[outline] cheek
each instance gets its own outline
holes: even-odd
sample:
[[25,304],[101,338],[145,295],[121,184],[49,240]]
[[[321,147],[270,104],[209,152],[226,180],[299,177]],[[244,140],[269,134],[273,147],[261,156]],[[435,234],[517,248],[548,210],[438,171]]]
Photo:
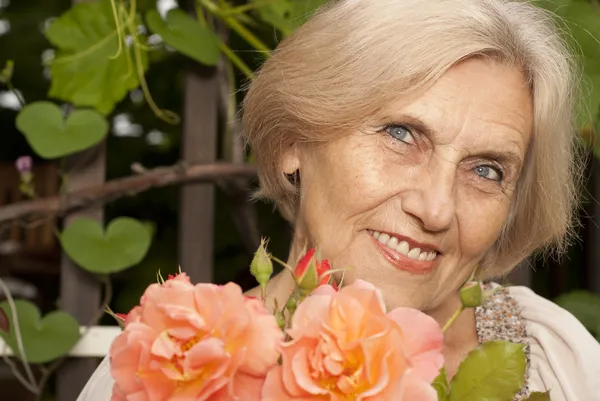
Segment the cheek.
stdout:
[[368,143],[357,144],[350,140],[342,144],[333,144],[314,152],[309,159],[303,162],[300,215],[310,238],[322,246],[324,251],[329,250],[328,255],[339,253],[351,243],[359,230],[366,228],[361,226],[361,221],[367,220],[377,207],[393,194],[393,188],[385,184],[390,178],[385,176],[384,160],[382,159],[380,149]]
[[498,238],[507,219],[510,208],[510,200],[502,196],[492,199],[474,199],[470,197],[461,201],[461,207],[458,211],[457,217],[459,230],[459,239],[462,256],[467,258],[472,257],[478,257],[484,254],[495,242]]

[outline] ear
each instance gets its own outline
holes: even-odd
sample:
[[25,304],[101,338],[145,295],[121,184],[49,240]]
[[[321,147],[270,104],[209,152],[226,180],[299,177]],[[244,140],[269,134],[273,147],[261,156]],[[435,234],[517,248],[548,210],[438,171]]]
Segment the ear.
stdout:
[[281,161],[281,166],[284,174],[288,175],[293,174],[300,169],[300,161],[298,147],[295,143],[287,150],[283,153]]

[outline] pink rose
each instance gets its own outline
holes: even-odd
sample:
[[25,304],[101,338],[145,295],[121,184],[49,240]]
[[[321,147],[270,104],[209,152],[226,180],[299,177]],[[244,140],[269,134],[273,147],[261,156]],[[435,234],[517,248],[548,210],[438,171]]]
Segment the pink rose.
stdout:
[[244,297],[239,286],[231,283],[223,286],[208,284],[192,285],[186,275],[179,275],[161,284],[153,284],[146,290],[139,306],[133,309],[127,317],[124,331],[115,340],[110,351],[112,374],[115,380],[112,401],[130,400],[143,401],[194,401],[198,400],[217,401],[233,400],[240,396],[245,400],[260,401],[260,392],[267,371],[275,365],[279,356],[278,347],[284,337],[274,317],[266,310],[261,301]]
[[292,340],[282,345],[282,365],[274,367],[268,374],[263,390],[262,401],[314,400],[409,401],[437,401],[437,395],[431,384],[443,366],[444,360],[442,353],[443,337],[441,329],[434,319],[414,309],[398,308],[386,314],[381,295],[371,284],[359,280],[337,292],[330,286],[322,286],[297,307],[288,335]]

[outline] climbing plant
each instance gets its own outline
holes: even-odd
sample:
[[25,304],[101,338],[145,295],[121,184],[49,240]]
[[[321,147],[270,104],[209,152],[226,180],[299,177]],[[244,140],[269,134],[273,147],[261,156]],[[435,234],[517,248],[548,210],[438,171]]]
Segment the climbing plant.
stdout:
[[[138,89],[157,118],[171,124],[179,124],[180,118],[175,112],[161,108],[160,100],[154,99],[146,81],[146,75],[152,68],[152,53],[165,46],[204,66],[214,67],[224,58],[248,80],[252,79],[253,70],[230,46],[217,27],[222,26],[234,33],[266,59],[272,49],[256,33],[267,27],[280,38],[290,34],[327,0],[250,0],[239,6],[227,0],[195,0],[193,13],[176,8],[163,15],[153,7],[143,7],[137,0],[99,0],[76,4],[48,25],[44,33],[54,48],[54,56],[45,62],[51,77],[48,99],[27,104],[16,91],[23,106],[16,119],[16,125],[36,154],[43,159],[59,160],[97,145],[107,137],[109,130],[108,118],[132,90]],[[36,306],[26,301],[9,299],[0,304],[0,335],[26,367],[24,376],[13,366],[16,374],[28,389],[40,395],[51,369],[45,369],[41,380],[35,380],[28,363],[47,364],[62,358],[80,339],[80,329],[75,318],[62,311],[54,311],[42,317]],[[63,251],[82,268],[102,278],[138,264],[147,253],[152,240],[151,230],[144,222],[119,216],[105,227],[95,221],[82,219],[74,221],[58,234]],[[557,13],[568,30],[570,40],[581,57],[585,71],[585,102],[580,106],[579,123],[582,130],[590,129],[600,108],[600,14],[598,2],[583,0],[537,0],[535,4]],[[35,197],[29,165],[21,163],[22,192],[27,196]],[[12,76],[15,66],[9,62],[0,74],[0,83],[12,90]],[[160,42],[149,40],[151,34],[160,37]],[[227,115],[235,115],[234,109]]]
[[[237,34],[264,57],[268,57],[271,49],[252,31],[266,26],[276,30],[281,38],[290,33],[324,1],[306,0],[255,0],[241,6],[235,6],[226,1],[197,0],[194,14],[175,8],[162,15],[154,8],[142,10],[136,0],[99,0],[76,4],[48,25],[43,33],[55,49],[54,57],[46,61],[51,81],[47,99],[27,104],[16,90],[22,108],[16,119],[16,126],[37,156],[49,160],[59,160],[92,147],[105,140],[109,132],[108,117],[132,90],[139,89],[156,117],[171,124],[179,124],[180,118],[176,113],[161,108],[148,87],[145,76],[151,66],[151,54],[165,45],[200,64],[214,68],[223,56],[248,79],[252,79],[252,70],[217,33],[217,24],[223,25]],[[0,285],[9,298],[0,304],[0,335],[24,366],[24,375],[10,359],[5,359],[24,386],[41,397],[45,383],[60,361],[81,338],[80,328],[76,319],[63,311],[57,310],[41,316],[39,309],[29,301],[12,299],[4,282],[0,280]],[[106,227],[94,220],[79,219],[66,226],[58,235],[62,249],[77,265],[95,275],[106,284],[108,275],[122,271],[139,263],[149,250],[152,240],[151,227],[133,218],[120,217],[110,221]],[[30,158],[21,158],[17,164],[22,179],[21,190],[28,197],[36,197]],[[9,62],[0,74],[0,82],[12,90],[13,63]],[[29,364],[42,364],[42,378],[36,378]],[[159,35],[159,44],[150,44],[149,35]]]

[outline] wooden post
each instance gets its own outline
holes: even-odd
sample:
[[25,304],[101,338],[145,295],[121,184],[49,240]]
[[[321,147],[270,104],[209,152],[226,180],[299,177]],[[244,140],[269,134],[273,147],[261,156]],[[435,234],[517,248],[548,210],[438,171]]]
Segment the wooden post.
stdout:
[[[183,131],[181,146],[182,157],[185,162],[194,163],[210,163],[216,161],[217,151],[217,134],[219,85],[217,72],[215,68],[203,68],[199,66],[194,66],[189,68],[185,76],[184,112]],[[213,184],[193,184],[185,186],[181,189],[179,223],[179,257],[181,269],[189,274],[192,282],[212,282],[214,257],[214,203],[215,189]]]
[[[80,325],[90,324],[90,320],[97,314],[101,301],[101,286],[93,276],[76,265],[64,252],[61,260],[60,283],[60,305],[62,309],[71,314],[79,321]],[[95,147],[67,158],[67,190],[75,190],[91,186],[100,185],[105,182],[106,164],[106,143],[104,142]],[[57,401],[75,401],[98,365],[98,361],[94,359],[81,359],[66,360],[57,373]],[[79,218],[91,218],[103,222],[104,217],[102,205],[70,214],[64,219],[64,226]],[[91,0],[72,0],[72,4],[82,3]]]
[[[60,300],[61,308],[74,316],[81,325],[89,325],[90,321],[98,312],[101,301],[101,287],[98,281],[91,275],[76,265],[64,252],[62,256],[60,279]],[[93,148],[67,158],[67,181],[69,191],[102,184],[105,180],[106,162],[106,144],[103,143]],[[82,359],[68,360],[63,364],[58,372],[57,401],[74,401],[96,368],[99,361],[92,359]],[[103,210],[102,205],[70,214],[64,219],[64,226],[79,218],[91,218],[103,222]]]

